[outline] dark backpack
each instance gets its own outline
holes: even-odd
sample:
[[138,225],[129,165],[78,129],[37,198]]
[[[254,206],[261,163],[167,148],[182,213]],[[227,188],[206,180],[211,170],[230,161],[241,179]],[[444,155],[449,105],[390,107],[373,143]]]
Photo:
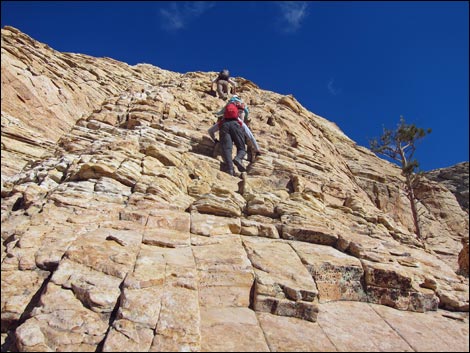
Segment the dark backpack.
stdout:
[[[237,119],[239,115],[239,104],[238,104],[234,102],[230,102],[225,108],[224,113],[224,118],[227,119]],[[241,106],[240,109],[242,109]]]
[[218,79],[221,80],[228,80],[230,76],[230,74],[228,70],[225,69],[223,70],[219,73]]

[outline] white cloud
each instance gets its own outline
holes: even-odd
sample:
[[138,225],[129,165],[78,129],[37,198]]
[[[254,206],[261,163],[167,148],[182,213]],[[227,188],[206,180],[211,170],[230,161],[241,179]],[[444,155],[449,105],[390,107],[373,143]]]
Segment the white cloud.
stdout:
[[335,96],[341,93],[341,89],[336,88],[334,84],[335,84],[335,80],[336,79],[332,78],[328,81],[327,87],[330,94],[335,95]]
[[297,31],[300,27],[302,22],[305,18],[307,14],[308,3],[301,1],[284,1],[277,3],[280,6],[284,19],[287,23],[287,27],[284,29],[288,32],[293,32]]
[[184,6],[185,11],[190,15],[193,16],[199,16],[211,8],[215,6],[215,2],[207,1],[194,1],[192,2],[187,2]]
[[162,9],[160,10],[160,14],[164,21],[164,28],[170,30],[176,30],[180,29],[184,27],[184,23],[181,12],[174,2],[173,4],[172,2],[169,9]]
[[163,20],[162,25],[164,29],[171,31],[176,31],[184,28],[187,26],[188,22],[200,16],[215,5],[215,2],[211,1],[190,1],[188,2],[173,2],[165,9],[160,9],[160,16]]

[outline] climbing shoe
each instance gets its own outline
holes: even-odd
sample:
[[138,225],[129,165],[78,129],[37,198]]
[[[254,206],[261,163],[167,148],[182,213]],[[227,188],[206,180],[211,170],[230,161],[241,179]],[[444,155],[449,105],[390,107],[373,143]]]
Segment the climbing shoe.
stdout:
[[236,166],[237,168],[241,173],[246,171],[246,170],[242,163],[239,159],[235,158],[233,161],[233,162]]

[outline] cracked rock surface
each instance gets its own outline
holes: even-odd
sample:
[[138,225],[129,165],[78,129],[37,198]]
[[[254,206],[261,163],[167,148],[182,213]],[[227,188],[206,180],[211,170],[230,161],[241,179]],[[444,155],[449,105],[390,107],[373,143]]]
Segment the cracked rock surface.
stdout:
[[[468,215],[449,188],[423,177],[417,194],[423,240],[416,238],[400,169],[353,142],[334,123],[307,110],[293,97],[267,91],[239,76],[239,92],[250,108],[249,125],[264,154],[246,162],[247,172],[235,177],[221,171],[222,158],[206,133],[224,102],[208,92],[214,72],[173,73],[145,63],[133,66],[111,59],[59,52],[11,27],[2,28],[2,72],[1,325],[2,351],[468,351]],[[467,238],[467,278],[462,270],[466,261],[459,256]]]

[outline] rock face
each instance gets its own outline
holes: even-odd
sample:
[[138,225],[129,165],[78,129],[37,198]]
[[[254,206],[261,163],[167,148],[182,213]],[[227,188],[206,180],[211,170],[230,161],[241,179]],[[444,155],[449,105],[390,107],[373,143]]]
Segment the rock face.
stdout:
[[[469,213],[469,162],[463,162],[451,167],[433,170],[425,173],[427,179],[437,182],[445,187],[453,193],[463,210]],[[458,256],[459,272],[460,273],[467,276],[469,275],[469,240],[468,235],[462,239],[463,247]]]
[[469,211],[469,162],[463,162],[451,167],[433,170],[425,173],[426,177],[429,179],[443,184],[454,194],[462,208],[468,213]]
[[[264,153],[247,165],[247,172],[238,177],[221,172],[221,158],[206,132],[215,121],[213,114],[225,103],[208,93],[213,72],[174,73],[146,64],[132,66],[106,58],[58,52],[11,27],[2,28],[2,270],[2,350],[37,351],[268,351],[289,350],[320,351],[433,350],[468,351],[468,279],[457,274],[462,241],[468,234],[468,213],[463,211],[451,191],[439,184],[424,178],[417,193],[424,240],[416,239],[400,169],[354,143],[333,123],[304,109],[294,98],[263,90],[251,81],[238,77],[240,95],[250,106],[249,125]],[[345,334],[360,321],[362,333],[355,338]],[[442,339],[432,331],[444,332],[453,339]]]
[[463,247],[459,254],[458,259],[459,268],[459,272],[464,275],[469,276],[469,261],[470,263],[469,256],[469,238],[467,237],[462,240]]

